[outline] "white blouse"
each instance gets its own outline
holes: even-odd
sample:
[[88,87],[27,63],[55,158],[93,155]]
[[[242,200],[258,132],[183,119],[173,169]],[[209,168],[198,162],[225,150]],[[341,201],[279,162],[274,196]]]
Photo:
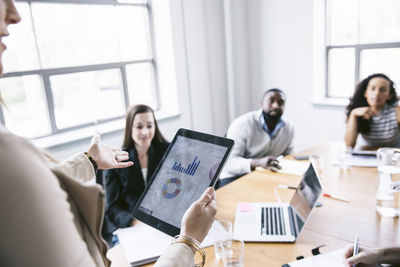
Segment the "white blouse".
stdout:
[[146,178],[147,176],[148,168],[143,168],[141,169],[142,173],[142,174],[144,181],[145,187],[147,184]]

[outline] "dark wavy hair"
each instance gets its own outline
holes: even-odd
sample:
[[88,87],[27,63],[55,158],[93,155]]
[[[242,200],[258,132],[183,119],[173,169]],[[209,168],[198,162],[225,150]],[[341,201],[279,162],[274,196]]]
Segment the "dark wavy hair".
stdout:
[[[390,78],[384,74],[380,73],[376,73],[369,76],[357,84],[355,90],[354,95],[350,98],[350,102],[346,109],[346,116],[348,121],[351,111],[356,108],[369,106],[366,98],[364,95],[371,79],[376,78],[382,78],[388,81],[390,85],[390,91],[391,97],[386,103],[390,105],[394,104],[394,103],[398,102],[398,98],[396,93],[395,86],[394,82]],[[357,122],[358,132],[363,133],[368,132],[370,125],[370,120],[367,120],[361,117],[357,117]]]
[[150,107],[146,105],[142,104],[138,104],[133,106],[129,108],[127,113],[126,116],[126,123],[124,135],[124,140],[122,146],[123,149],[128,149],[134,146],[134,142],[132,139],[132,128],[134,119],[137,114],[146,113],[152,113],[152,114],[154,121],[155,132],[154,137],[151,144],[155,144],[166,143],[167,141],[159,129],[157,122],[155,118],[153,109]]

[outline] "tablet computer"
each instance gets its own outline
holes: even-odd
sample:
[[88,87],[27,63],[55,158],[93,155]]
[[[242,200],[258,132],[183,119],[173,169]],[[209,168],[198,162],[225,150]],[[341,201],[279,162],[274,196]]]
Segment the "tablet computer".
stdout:
[[196,201],[200,197],[207,187],[214,186],[234,143],[233,140],[185,129],[179,129],[156,169],[132,213],[133,217],[159,230],[172,236],[179,235],[182,217],[191,204]]

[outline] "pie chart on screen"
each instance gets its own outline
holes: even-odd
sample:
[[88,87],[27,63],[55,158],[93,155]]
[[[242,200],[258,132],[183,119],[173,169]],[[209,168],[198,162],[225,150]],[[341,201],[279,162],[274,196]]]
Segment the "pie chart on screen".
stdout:
[[162,195],[167,199],[172,199],[176,197],[181,191],[181,187],[182,185],[180,179],[176,178],[171,178],[166,181],[162,188]]

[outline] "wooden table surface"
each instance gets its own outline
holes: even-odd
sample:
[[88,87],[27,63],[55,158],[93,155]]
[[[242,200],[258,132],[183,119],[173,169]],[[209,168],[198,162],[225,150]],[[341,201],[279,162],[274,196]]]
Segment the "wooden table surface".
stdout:
[[[342,170],[338,167],[331,164],[337,157],[340,143],[327,143],[303,151],[294,155],[316,155],[320,157],[317,161],[325,193],[337,194],[350,199],[349,203],[323,197],[318,200],[324,205],[314,210],[310,218],[294,244],[274,243],[245,243],[245,266],[280,266],[296,259],[296,257],[302,255],[306,257],[311,256],[311,249],[321,245],[325,245],[320,251],[325,252],[340,248],[352,243],[355,236],[359,236],[361,246],[370,247],[400,245],[399,219],[382,217],[376,213],[375,204],[375,198],[378,181],[376,168],[369,168],[351,167],[347,170]],[[226,219],[234,221],[237,202],[260,202],[267,201],[272,202],[276,201],[273,191],[275,186],[281,184],[297,186],[302,177],[292,175],[276,173],[266,170],[257,170],[233,182],[217,191],[218,219]],[[113,267],[128,266],[119,245],[109,250],[108,257],[113,260]],[[213,246],[206,249],[206,266],[222,266],[222,263],[215,259]],[[282,201],[290,201],[293,194],[293,190],[279,190]],[[285,158],[291,159],[291,155]]]

